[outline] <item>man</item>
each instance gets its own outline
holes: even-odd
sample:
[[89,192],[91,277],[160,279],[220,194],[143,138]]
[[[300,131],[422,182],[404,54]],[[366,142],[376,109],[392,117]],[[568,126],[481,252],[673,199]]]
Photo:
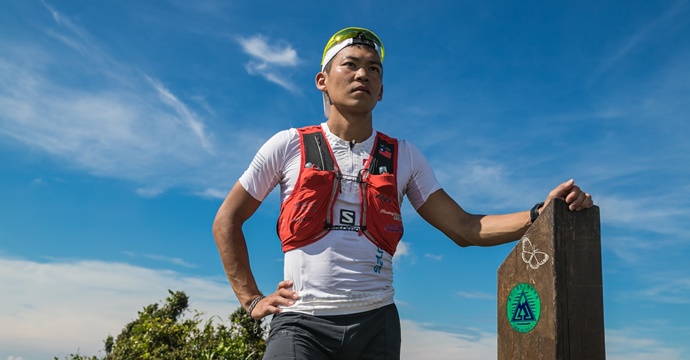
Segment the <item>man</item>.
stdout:
[[[228,278],[241,304],[255,320],[274,314],[264,359],[400,359],[400,323],[393,299],[392,259],[403,231],[400,206],[404,194],[421,216],[460,246],[492,246],[517,240],[524,234],[546,203],[557,197],[565,199],[571,210],[577,211],[593,206],[592,199],[570,180],[559,185],[530,211],[501,215],[475,215],[465,212],[439,185],[426,159],[416,147],[407,141],[392,138],[373,130],[372,111],[383,95],[383,45],[375,34],[363,28],[346,28],[335,34],[326,45],[322,59],[322,71],[315,76],[316,87],[323,93],[326,122],[321,125],[279,132],[263,145],[249,167],[232,189],[220,208],[214,223],[214,236]],[[264,296],[259,290],[251,272],[242,225],[256,210],[271,190],[280,183],[282,204],[277,228],[285,256],[284,280],[279,283],[276,291]]]

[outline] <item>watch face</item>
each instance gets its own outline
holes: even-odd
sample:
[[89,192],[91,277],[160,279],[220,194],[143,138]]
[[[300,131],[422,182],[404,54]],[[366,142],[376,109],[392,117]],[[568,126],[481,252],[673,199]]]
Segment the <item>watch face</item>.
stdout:
[[520,283],[511,290],[506,303],[506,314],[509,322],[514,330],[521,333],[530,332],[538,323],[541,313],[541,303],[539,295],[535,288],[526,283]]

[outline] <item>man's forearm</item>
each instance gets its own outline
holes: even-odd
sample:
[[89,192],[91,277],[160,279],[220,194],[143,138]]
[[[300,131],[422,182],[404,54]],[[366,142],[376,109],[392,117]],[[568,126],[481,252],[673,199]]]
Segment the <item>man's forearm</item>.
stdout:
[[222,262],[226,275],[241,305],[247,310],[250,304],[260,293],[250,267],[248,252],[244,235],[242,231],[241,225],[233,224],[227,219],[217,219],[214,225],[214,237]]
[[474,215],[465,211],[441,189],[430,195],[426,202],[418,209],[418,213],[431,224],[442,232],[460,246],[492,246],[507,243],[518,239],[524,234],[531,224],[530,216],[528,211],[502,215]]
[[522,212],[499,215],[472,215],[473,219],[474,227],[470,232],[474,235],[468,235],[467,240],[478,246],[493,246],[508,243],[520,239],[530,226],[531,222],[529,211]]

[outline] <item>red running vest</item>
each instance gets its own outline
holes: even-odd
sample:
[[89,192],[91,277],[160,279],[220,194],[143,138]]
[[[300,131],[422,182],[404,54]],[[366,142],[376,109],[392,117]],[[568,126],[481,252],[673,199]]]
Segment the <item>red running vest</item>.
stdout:
[[[339,193],[342,175],[321,126],[311,126],[297,129],[300,139],[301,160],[299,177],[292,192],[281,205],[280,214],[277,225],[277,232],[282,244],[283,252],[309,245],[324,237],[333,227],[334,205]],[[365,236],[381,249],[393,255],[403,234],[403,227],[396,181],[398,140],[377,132],[373,149],[364,167],[357,177],[361,199],[359,233]]]

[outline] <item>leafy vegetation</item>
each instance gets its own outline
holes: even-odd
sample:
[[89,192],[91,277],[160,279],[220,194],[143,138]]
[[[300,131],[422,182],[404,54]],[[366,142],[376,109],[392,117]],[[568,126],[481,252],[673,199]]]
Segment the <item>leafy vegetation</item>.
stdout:
[[[169,291],[170,295],[162,306],[155,304],[147,305],[139,314],[138,318],[127,324],[117,337],[108,336],[104,341],[104,350],[105,356],[101,357],[72,354],[66,357],[65,360],[120,360],[145,359],[186,360],[193,359],[216,360],[248,360],[261,359],[265,350],[264,329],[240,307],[231,314],[228,325],[221,321],[215,323],[213,319],[203,320],[202,313],[195,311],[192,317],[186,318],[182,315],[188,311],[189,299],[185,293]],[[53,360],[59,360],[56,356]]]

